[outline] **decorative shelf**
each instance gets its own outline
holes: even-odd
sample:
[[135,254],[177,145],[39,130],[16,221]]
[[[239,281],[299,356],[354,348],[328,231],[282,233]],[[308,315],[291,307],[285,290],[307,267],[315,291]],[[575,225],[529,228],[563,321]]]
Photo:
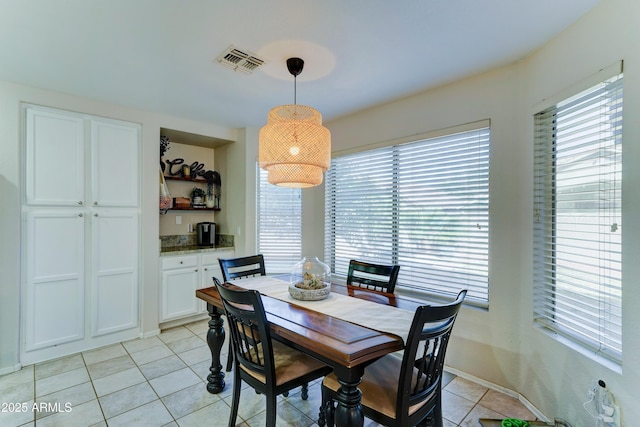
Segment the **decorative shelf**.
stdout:
[[185,178],[181,176],[170,176],[164,175],[165,180],[188,181],[189,182],[203,183],[205,184],[208,182],[204,179],[200,178]]
[[184,207],[186,208],[172,208],[168,210],[171,211],[219,211],[222,209],[218,208],[191,208],[193,207],[188,208]]

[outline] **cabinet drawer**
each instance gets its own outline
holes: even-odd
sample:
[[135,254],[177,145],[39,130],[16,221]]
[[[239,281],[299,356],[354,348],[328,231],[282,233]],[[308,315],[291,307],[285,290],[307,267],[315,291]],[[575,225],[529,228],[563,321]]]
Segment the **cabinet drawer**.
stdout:
[[209,265],[213,264],[215,265],[219,265],[218,258],[223,258],[221,259],[230,258],[234,257],[234,251],[215,251],[217,252],[205,253],[202,254],[202,265]]
[[198,263],[198,259],[197,255],[190,255],[187,256],[163,257],[162,264],[162,268],[163,270],[179,268],[188,267],[196,267]]

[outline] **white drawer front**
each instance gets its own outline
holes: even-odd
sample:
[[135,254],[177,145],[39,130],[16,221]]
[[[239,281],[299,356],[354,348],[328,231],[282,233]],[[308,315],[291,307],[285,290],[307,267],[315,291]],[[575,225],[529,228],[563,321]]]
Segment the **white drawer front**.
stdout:
[[208,253],[202,253],[202,265],[218,265],[218,258],[234,258],[234,251],[223,250],[225,251],[219,251]]
[[163,270],[179,268],[190,267],[196,267],[198,264],[198,255],[189,255],[187,256],[173,256],[163,257],[162,262],[162,268]]

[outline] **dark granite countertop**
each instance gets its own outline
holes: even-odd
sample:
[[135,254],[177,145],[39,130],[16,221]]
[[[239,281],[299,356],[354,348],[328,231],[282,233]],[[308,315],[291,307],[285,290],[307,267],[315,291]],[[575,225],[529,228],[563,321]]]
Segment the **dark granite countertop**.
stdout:
[[188,254],[193,253],[214,252],[224,250],[232,250],[235,248],[232,246],[201,246],[194,245],[190,246],[182,246],[162,247],[160,254],[161,256],[172,255]]

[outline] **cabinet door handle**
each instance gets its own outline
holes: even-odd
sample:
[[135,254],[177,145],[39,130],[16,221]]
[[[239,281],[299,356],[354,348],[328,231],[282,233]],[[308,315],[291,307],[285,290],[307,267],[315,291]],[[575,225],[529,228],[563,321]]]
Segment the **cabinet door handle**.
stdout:
[[180,261],[180,264],[183,264],[183,261]]
[[98,205],[98,201],[94,201],[94,203],[93,204],[97,206]]
[[208,271],[208,268],[204,268],[204,271]]
[[195,269],[195,272],[198,272],[198,269]]
[[83,217],[83,215],[84,214],[80,213],[79,212],[78,217]]
[[83,202],[82,201],[78,201],[78,205],[83,205]]
[[99,216],[97,212],[96,214],[95,212],[94,217],[98,217]]

